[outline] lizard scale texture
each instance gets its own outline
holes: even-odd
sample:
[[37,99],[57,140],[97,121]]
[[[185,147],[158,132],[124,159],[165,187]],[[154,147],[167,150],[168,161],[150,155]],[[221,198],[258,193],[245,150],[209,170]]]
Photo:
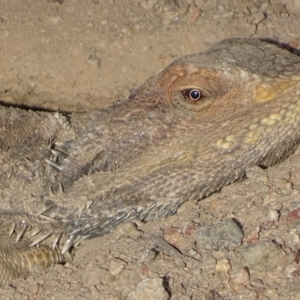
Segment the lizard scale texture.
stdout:
[[230,39],[218,43],[206,52],[183,57],[175,61],[161,72],[149,79],[128,98],[119,102],[104,110],[78,114],[65,114],[33,111],[0,106],[0,193],[1,198],[0,219],[0,283],[4,284],[19,276],[26,276],[35,263],[46,267],[66,260],[71,248],[81,240],[105,234],[122,222],[137,219],[147,221],[173,214],[182,203],[190,199],[200,200],[244,175],[247,166],[254,165],[270,166],[283,159],[294,150],[300,139],[299,125],[300,121],[300,58],[295,55],[272,44],[256,39]]

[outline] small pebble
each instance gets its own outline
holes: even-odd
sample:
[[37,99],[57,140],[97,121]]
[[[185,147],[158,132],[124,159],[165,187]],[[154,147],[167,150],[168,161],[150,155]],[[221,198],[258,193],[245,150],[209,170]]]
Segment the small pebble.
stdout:
[[197,246],[203,249],[209,249],[218,250],[224,248],[228,248],[226,249],[232,250],[236,248],[240,245],[243,238],[243,233],[239,226],[231,219],[227,219],[213,224],[200,227],[198,231],[196,236]]
[[125,266],[125,264],[122,260],[118,259],[113,259],[110,261],[109,268],[109,273],[114,276],[119,275],[117,274],[121,273]]
[[246,169],[246,175],[248,179],[252,182],[254,182],[260,184],[268,184],[269,180],[268,179],[267,174],[263,169],[256,165],[252,165],[254,166],[251,166]]
[[279,266],[282,261],[282,256],[281,251],[278,246],[271,242],[267,241],[263,241],[255,244],[251,244],[247,246],[243,249],[241,253],[245,263],[250,269],[260,271],[269,271]]
[[286,278],[290,278],[292,279],[298,277],[299,277],[300,272],[299,267],[297,263],[293,263],[293,264],[287,266],[284,271],[284,275]]
[[242,269],[238,270],[234,272],[233,271],[231,275],[230,273],[230,281],[235,284],[237,284],[248,285],[250,280],[249,273],[246,267]]
[[144,280],[137,285],[134,291],[130,293],[127,299],[128,300],[139,300],[143,299],[152,300],[165,300],[169,299],[169,295],[166,291],[163,286],[163,279],[161,278],[150,278]]
[[286,218],[289,223],[291,223],[300,219],[300,209],[295,209],[291,211],[287,216],[287,218]]

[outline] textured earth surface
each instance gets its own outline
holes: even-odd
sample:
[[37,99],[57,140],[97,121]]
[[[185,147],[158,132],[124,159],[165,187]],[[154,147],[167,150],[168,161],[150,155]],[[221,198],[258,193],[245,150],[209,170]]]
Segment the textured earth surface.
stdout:
[[[288,160],[267,170],[249,168],[246,179],[226,187],[221,191],[198,203],[192,201],[182,206],[176,215],[156,222],[125,224],[118,228],[112,234],[85,242],[76,250],[74,262],[45,271],[37,268],[30,278],[16,280],[9,286],[0,288],[0,299],[128,299],[132,300],[145,299],[300,299],[300,270],[299,266],[300,230],[300,153],[299,149]],[[1,2],[0,21],[0,98],[2,102],[62,111],[85,111],[106,106],[113,101],[127,96],[146,79],[180,56],[202,51],[218,41],[230,37],[268,37],[299,49],[300,27],[300,4],[295,0],[270,1],[250,0],[183,0],[179,1],[165,0],[110,1],[94,0],[57,0],[29,1],[13,0]]]

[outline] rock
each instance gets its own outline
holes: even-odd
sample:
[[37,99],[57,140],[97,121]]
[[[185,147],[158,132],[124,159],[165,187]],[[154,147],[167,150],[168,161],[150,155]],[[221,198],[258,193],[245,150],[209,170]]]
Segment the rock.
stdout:
[[163,279],[161,278],[148,278],[139,283],[136,287],[134,291],[130,293],[127,299],[128,300],[139,300],[143,299],[152,300],[165,300],[169,299],[169,295],[166,291],[163,286]]
[[281,264],[282,260],[282,255],[281,251],[278,246],[271,242],[267,241],[263,241],[255,244],[251,244],[247,246],[243,249],[241,253],[245,263],[250,269],[260,271],[269,271],[275,268]]
[[249,284],[250,280],[249,272],[248,272],[247,268],[244,267],[244,268],[237,270],[231,273],[230,274],[230,282],[234,284],[241,284],[247,286]]
[[114,258],[116,259],[111,259],[109,266],[109,273],[114,276],[119,275],[117,274],[121,273],[125,266],[126,265],[122,260],[118,259]]
[[200,248],[217,250],[224,248],[231,250],[235,249],[237,247],[242,243],[243,233],[239,226],[231,219],[227,219],[213,224],[200,227],[197,233],[196,238],[197,246]]

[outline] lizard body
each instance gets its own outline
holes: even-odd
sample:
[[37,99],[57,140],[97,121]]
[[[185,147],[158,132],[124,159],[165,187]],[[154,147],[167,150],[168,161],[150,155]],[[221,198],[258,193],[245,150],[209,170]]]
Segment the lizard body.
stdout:
[[[243,176],[247,167],[254,164],[268,167],[283,159],[295,149],[300,139],[300,58],[295,55],[272,44],[256,39],[228,39],[217,44],[207,51],[178,59],[161,72],[149,79],[128,98],[104,110],[86,113],[63,115],[58,113],[40,112],[4,107],[0,107],[0,160],[3,167],[0,171],[0,180],[2,204],[0,212],[3,236],[25,243],[25,251],[37,251],[31,244],[45,245],[52,239],[53,251],[49,248],[45,266],[63,261],[67,252],[79,239],[90,238],[105,234],[122,222],[137,219],[147,221],[173,214],[182,203],[190,199],[201,199]],[[0,282],[4,283],[27,272],[16,272],[17,259],[13,265],[10,254],[2,254],[8,242],[0,244],[0,271],[6,276],[0,276]],[[34,263],[24,266],[25,271],[40,260],[32,259]],[[49,194],[49,188],[55,193]]]

